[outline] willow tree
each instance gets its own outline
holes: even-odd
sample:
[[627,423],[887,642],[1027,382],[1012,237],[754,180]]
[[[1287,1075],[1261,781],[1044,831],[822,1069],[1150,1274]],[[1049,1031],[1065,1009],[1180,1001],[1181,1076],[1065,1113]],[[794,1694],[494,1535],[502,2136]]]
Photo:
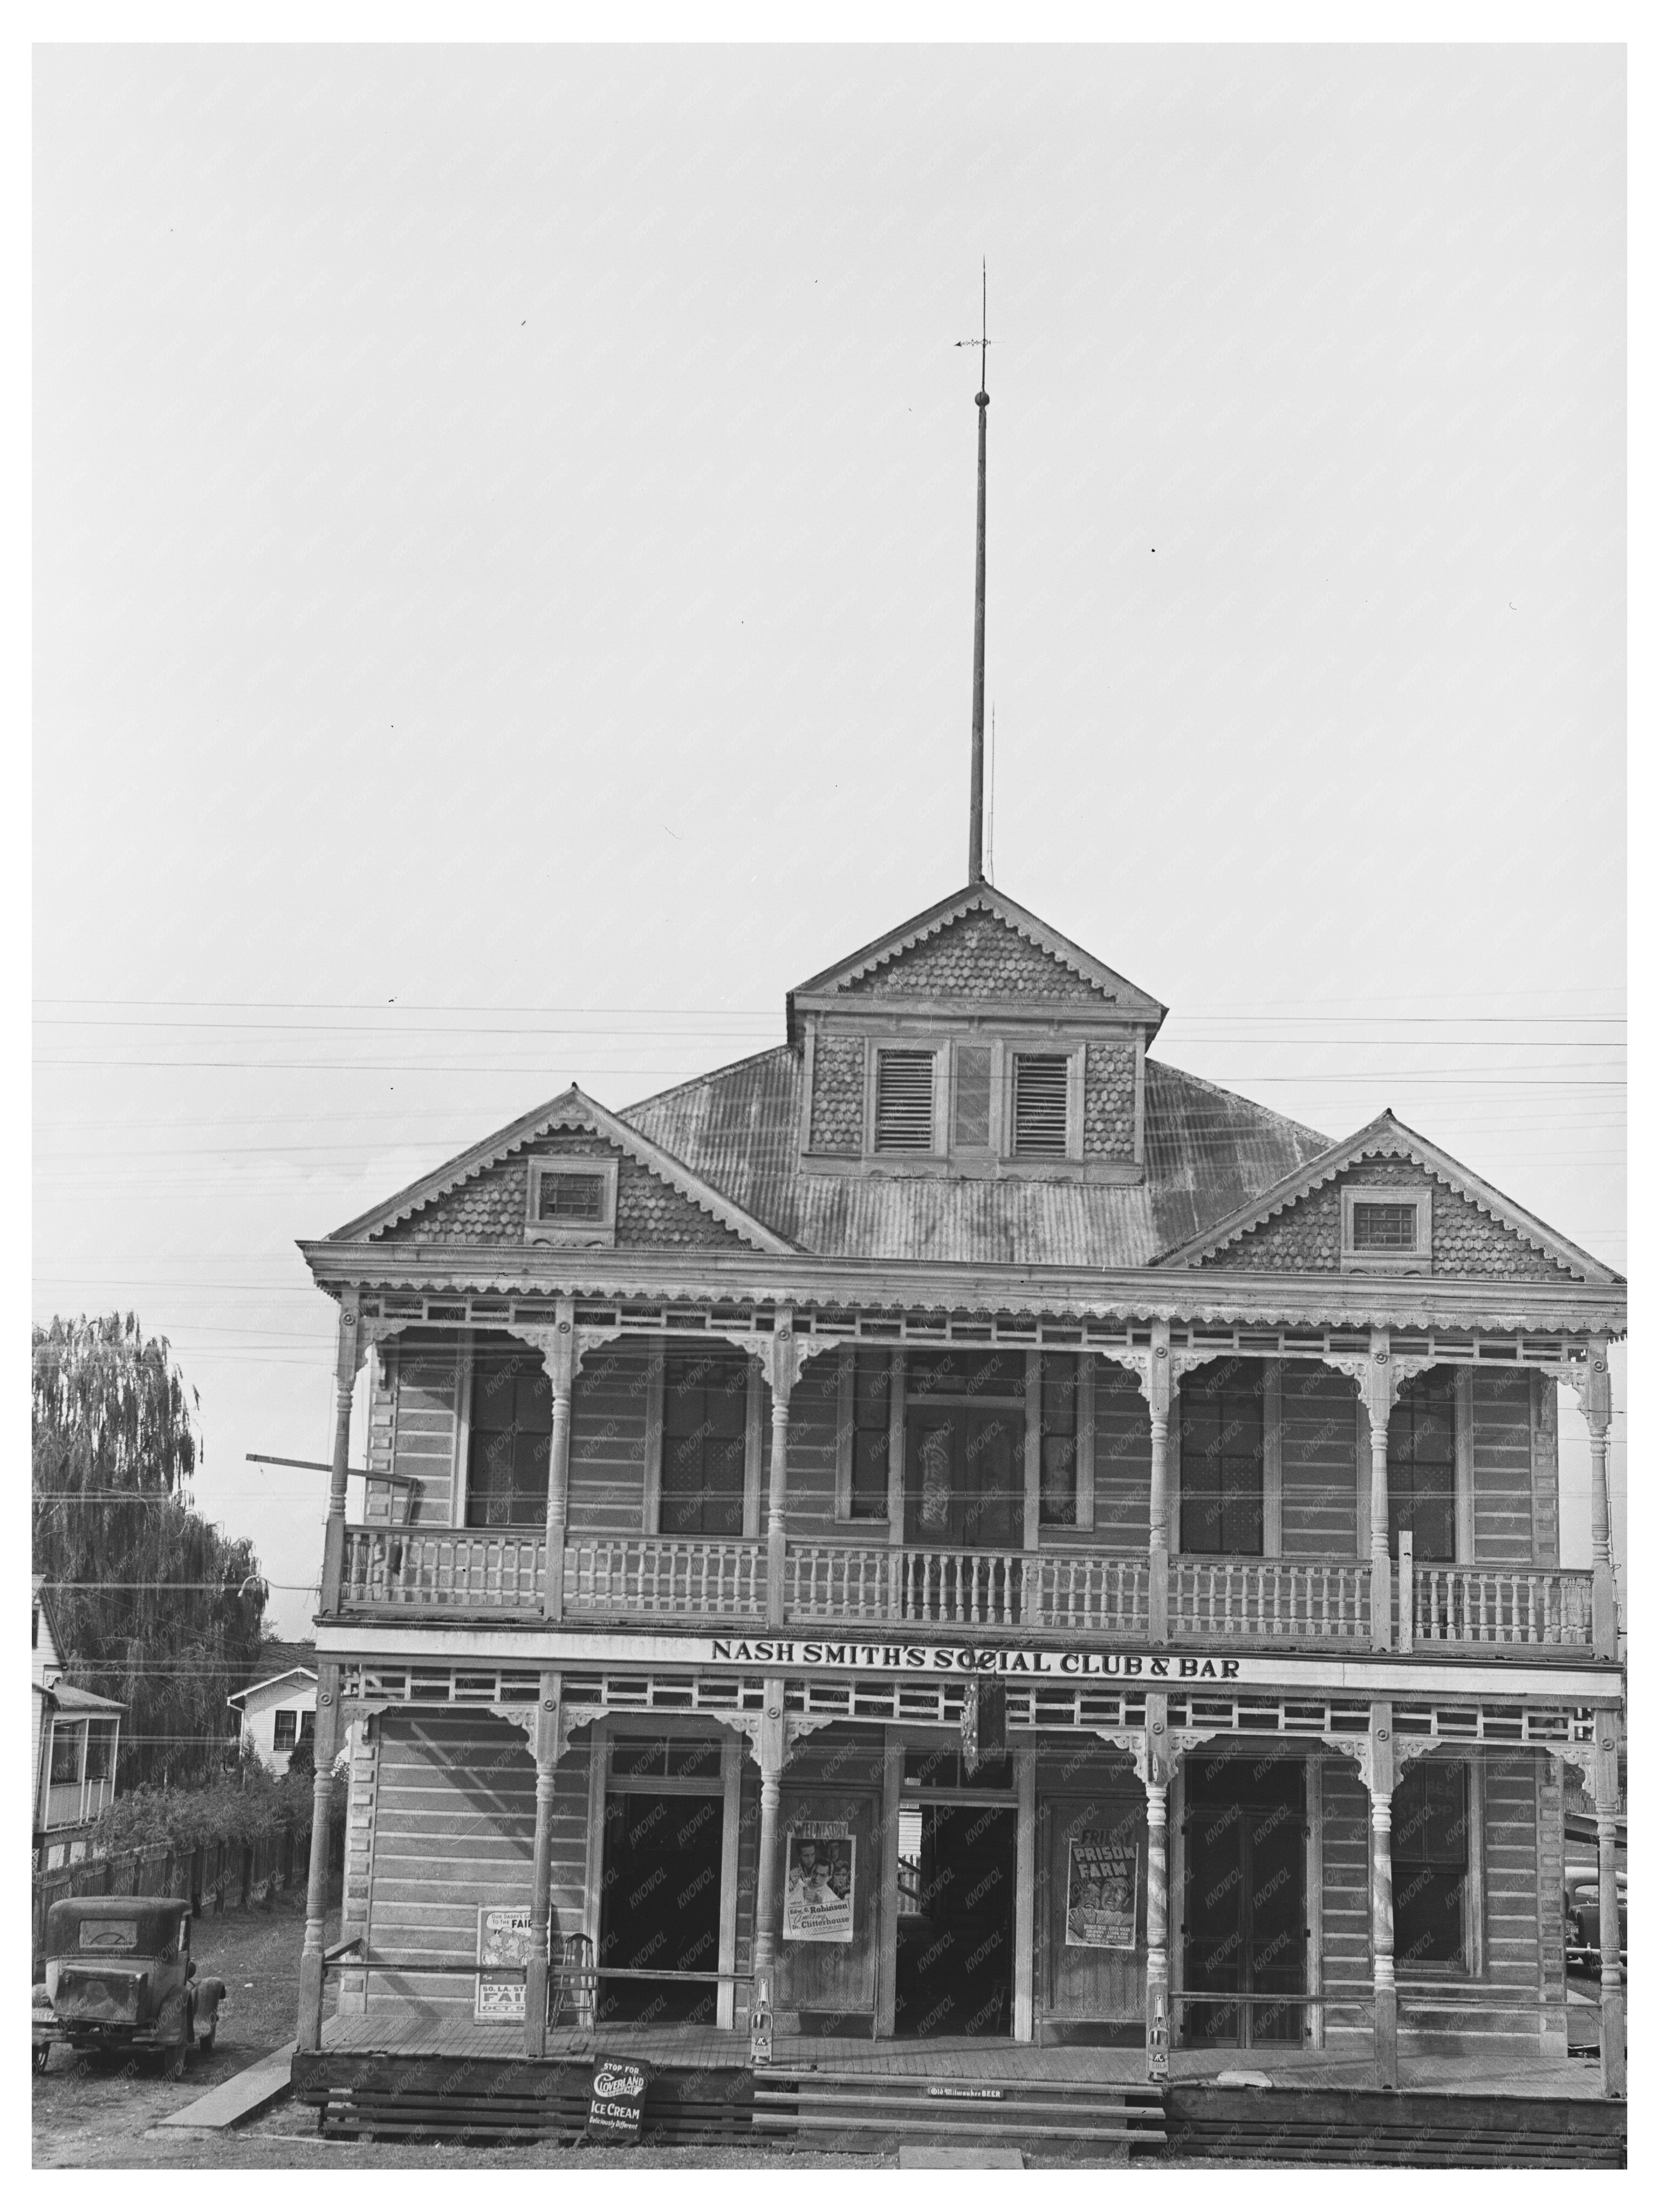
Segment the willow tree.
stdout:
[[225,1698],[252,1678],[266,1592],[252,1545],[228,1539],[195,1511],[188,1486],[202,1456],[198,1396],[185,1383],[165,1338],[146,1339],[134,1314],[53,1322],[33,1330],[33,1547],[34,1571],[46,1577],[76,1681],[125,1704],[118,1784],[192,1779],[217,1767],[234,1737]]

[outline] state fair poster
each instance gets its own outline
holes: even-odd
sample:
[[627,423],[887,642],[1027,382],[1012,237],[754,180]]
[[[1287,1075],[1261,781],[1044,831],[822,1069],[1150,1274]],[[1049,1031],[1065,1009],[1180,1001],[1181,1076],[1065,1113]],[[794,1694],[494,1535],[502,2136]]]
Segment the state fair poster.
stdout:
[[523,1971],[504,1974],[491,1969],[524,1969],[529,1957],[531,1915],[528,1908],[477,1908],[477,1974],[475,1988],[475,2022],[523,2021],[526,2006],[526,1984]]
[[855,1839],[846,1823],[802,1820],[787,1830],[782,1936],[785,1942],[851,1944],[854,1934]]
[[1136,1948],[1139,1863],[1138,1844],[1120,1842],[1108,1831],[1085,1830],[1071,1838],[1067,1891],[1066,1942],[1068,1946],[1133,1951]]

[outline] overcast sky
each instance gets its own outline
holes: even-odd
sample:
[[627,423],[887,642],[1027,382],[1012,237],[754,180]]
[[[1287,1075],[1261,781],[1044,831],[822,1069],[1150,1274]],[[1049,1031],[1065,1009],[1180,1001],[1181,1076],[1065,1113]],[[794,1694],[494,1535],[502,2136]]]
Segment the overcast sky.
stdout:
[[[988,695],[996,706],[994,879],[1173,1009],[1157,1051],[1339,1137],[1388,1107],[1608,1262],[1623,1267],[1624,73],[1616,48],[1188,49],[42,49],[35,74],[36,1316],[131,1307],[173,1343],[203,1402],[204,1510],[258,1544],[286,1631],[305,1628],[319,1561],[325,1479],[247,1467],[246,1450],[327,1456],[331,1307],[309,1284],[293,1240],[322,1233],[574,1079],[612,1107],[781,1039],[786,989],[963,881],[970,664],[974,422],[981,254],[991,271]],[[1566,1405],[1569,1559],[1589,1560],[1582,1459]]]

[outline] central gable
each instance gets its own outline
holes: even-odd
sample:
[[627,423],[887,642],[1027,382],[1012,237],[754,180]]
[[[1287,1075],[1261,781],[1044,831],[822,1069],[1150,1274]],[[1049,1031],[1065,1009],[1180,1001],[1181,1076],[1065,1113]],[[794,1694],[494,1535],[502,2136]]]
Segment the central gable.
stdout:
[[996,999],[1015,998],[1073,1004],[1112,1006],[1116,998],[1098,982],[1086,979],[1022,935],[1002,916],[981,910],[966,914],[883,963],[850,978],[839,988],[844,996]]
[[1006,1004],[1038,1002],[1145,1026],[1149,1042],[1164,1019],[1164,1006],[1003,893],[985,883],[954,894],[797,988],[790,998],[790,1032],[794,1038],[796,1004],[830,1006],[884,998]]

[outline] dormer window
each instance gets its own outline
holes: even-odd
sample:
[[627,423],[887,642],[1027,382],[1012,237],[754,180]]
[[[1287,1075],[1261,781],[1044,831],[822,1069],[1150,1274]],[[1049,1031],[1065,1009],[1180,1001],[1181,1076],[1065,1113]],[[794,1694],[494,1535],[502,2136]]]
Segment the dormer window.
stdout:
[[874,1144],[877,1152],[932,1153],[934,1150],[934,1121],[935,1054],[932,1051],[884,1048],[877,1052],[877,1069]]
[[1067,1054],[1018,1053],[1014,1057],[1012,1094],[1013,1152],[1016,1158],[1065,1158],[1068,1152],[1068,1105],[1070,1060]]
[[1401,1190],[1398,1186],[1365,1187],[1349,1185],[1342,1189],[1342,1237],[1341,1266],[1343,1272],[1426,1273],[1431,1267],[1431,1204],[1429,1191]]
[[530,1160],[526,1238],[528,1242],[570,1247],[610,1247],[615,1244],[617,1164],[614,1159],[576,1157],[556,1158],[541,1157]]

